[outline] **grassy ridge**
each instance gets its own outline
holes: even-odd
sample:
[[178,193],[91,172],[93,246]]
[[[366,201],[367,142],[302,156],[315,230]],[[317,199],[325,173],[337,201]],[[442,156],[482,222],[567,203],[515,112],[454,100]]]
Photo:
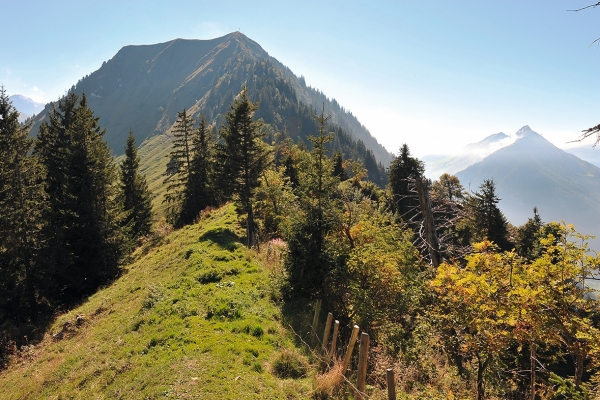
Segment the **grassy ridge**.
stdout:
[[119,399],[196,398],[306,398],[310,396],[311,385],[309,377],[295,380],[278,378],[271,373],[273,360],[284,351],[296,351],[292,335],[282,327],[280,310],[272,303],[269,271],[256,257],[255,253],[244,248],[239,241],[240,232],[233,207],[229,205],[202,219],[200,223],[156,239],[138,249],[123,275],[113,284],[99,291],[79,307],[57,318],[42,342],[22,349],[6,370],[0,372],[1,397],[9,399],[34,398],[109,398]]
[[169,160],[168,156],[172,150],[172,143],[173,137],[166,134],[160,134],[152,137],[146,140],[139,148],[140,164],[140,172],[146,176],[149,188],[153,195],[153,207],[155,215],[159,218],[165,215],[166,211],[166,204],[163,202],[166,191],[166,185],[164,181],[166,177],[165,172]]

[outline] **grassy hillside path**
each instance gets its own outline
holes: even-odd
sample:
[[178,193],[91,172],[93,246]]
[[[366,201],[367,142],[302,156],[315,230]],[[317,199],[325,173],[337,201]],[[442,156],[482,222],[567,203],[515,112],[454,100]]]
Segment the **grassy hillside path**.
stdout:
[[152,399],[169,398],[192,399],[230,399],[309,398],[311,389],[310,378],[280,380],[270,372],[274,357],[287,349],[295,351],[293,337],[282,325],[280,311],[271,300],[272,289],[269,271],[256,257],[256,253],[245,249],[239,239],[240,231],[233,206],[229,205],[214,211],[196,224],[156,239],[138,249],[121,277],[111,285],[99,291],[79,307],[58,317],[41,343],[24,348],[5,370],[0,372],[0,390],[2,399],[79,399]]

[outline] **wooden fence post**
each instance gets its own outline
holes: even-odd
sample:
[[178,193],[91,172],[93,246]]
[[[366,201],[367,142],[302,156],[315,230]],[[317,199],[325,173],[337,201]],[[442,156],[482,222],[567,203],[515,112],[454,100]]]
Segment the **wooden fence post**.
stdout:
[[369,335],[364,332],[361,335],[361,340],[359,350],[358,374],[357,383],[357,388],[360,393],[360,396],[363,396],[365,390],[367,370],[368,352],[369,342]]
[[315,311],[312,325],[311,330],[311,338],[315,338],[313,337],[315,336],[317,331],[316,331],[318,323],[318,319],[320,311],[321,305],[321,301],[322,300],[318,299],[315,305]]
[[350,340],[347,348],[346,353],[344,360],[343,367],[343,374],[345,374],[349,366],[351,357],[358,335],[359,331],[359,327],[358,325],[354,325]]
[[388,400],[396,400],[395,380],[393,368],[392,370],[391,368],[386,370],[387,385],[388,393]]
[[334,328],[330,353],[330,358],[334,360],[335,360],[336,352],[336,347],[338,335],[339,325],[339,321],[335,320],[334,324]]
[[323,337],[322,347],[325,354],[327,355],[327,346],[330,332],[333,318],[333,314],[330,312],[328,315]]

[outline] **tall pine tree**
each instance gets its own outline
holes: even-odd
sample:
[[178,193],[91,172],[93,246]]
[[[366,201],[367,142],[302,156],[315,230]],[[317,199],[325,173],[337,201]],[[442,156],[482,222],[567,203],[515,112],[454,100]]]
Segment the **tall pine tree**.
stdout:
[[192,143],[189,174],[185,192],[182,214],[189,223],[193,221],[205,207],[214,204],[214,198],[210,183],[212,172],[212,134],[207,124],[206,118],[202,115],[199,127],[192,133]]
[[474,238],[479,241],[485,239],[492,241],[499,246],[500,250],[510,250],[511,244],[508,238],[508,221],[497,205],[501,199],[496,195],[495,182],[491,179],[487,179],[479,186],[479,191],[474,193],[468,200],[468,206],[474,226]]
[[219,184],[230,194],[234,195],[238,212],[246,214],[247,234],[247,244],[249,248],[254,245],[255,224],[252,205],[255,190],[260,184],[260,178],[263,171],[268,165],[270,152],[267,145],[262,140],[265,135],[262,129],[263,121],[254,121],[253,116],[259,105],[250,101],[245,86],[240,95],[231,106],[225,117],[225,123],[221,128],[219,133],[221,141],[217,148],[217,159],[219,167]]
[[119,261],[128,249],[127,231],[123,226],[124,215],[119,194],[117,170],[109,149],[103,138],[105,132],[88,106],[85,94],[80,98],[71,92],[55,105],[49,115],[49,122],[42,123],[35,149],[47,171],[46,190],[51,205],[47,214],[49,242],[45,249],[45,258],[53,264],[56,291],[55,298],[66,302],[76,300],[94,290],[114,277],[119,271]]
[[19,114],[10,101],[4,87],[0,87],[0,269],[0,321],[7,319],[26,321],[31,318],[35,318],[38,310],[38,304],[43,296],[41,289],[45,270],[40,257],[39,250],[43,243],[42,229],[44,225],[43,212],[46,205],[46,201],[42,183],[43,171],[37,157],[31,155],[34,140],[28,137],[28,127],[19,125],[18,118]]
[[519,255],[531,261],[532,261],[539,256],[535,250],[539,245],[539,233],[544,225],[538,212],[537,207],[533,207],[533,218],[529,218],[525,224],[517,228],[517,232],[515,240],[515,249]]
[[339,178],[333,175],[334,167],[332,160],[327,157],[326,145],[333,140],[333,135],[327,132],[328,122],[331,116],[325,116],[323,107],[322,113],[314,117],[317,124],[319,135],[308,137],[313,146],[307,165],[303,167],[298,191],[302,205],[299,213],[290,217],[287,239],[288,249],[285,264],[288,273],[291,289],[291,294],[301,297],[314,298],[325,296],[323,292],[325,281],[333,266],[333,262],[325,250],[325,239],[333,224],[329,215],[337,206],[333,204],[334,192],[339,182]]
[[194,121],[185,109],[178,113],[178,119],[175,124],[173,130],[174,141],[173,142],[173,148],[169,156],[170,160],[166,173],[167,193],[164,200],[167,204],[167,218],[169,222],[175,226],[180,227],[193,221],[194,216],[189,214],[189,210],[184,208],[186,201],[186,195],[191,174],[191,164],[193,144],[192,140]]
[[408,179],[422,179],[424,175],[425,169],[423,163],[416,158],[412,157],[407,144],[403,144],[400,150],[400,154],[392,162],[389,169],[388,178],[389,191],[392,197],[393,209],[407,222],[418,212],[419,202],[418,198],[410,192]]
[[148,235],[151,231],[152,223],[152,198],[146,180],[145,176],[140,173],[139,168],[140,159],[138,157],[135,137],[132,130],[130,130],[125,149],[125,158],[120,167],[120,177],[124,200],[124,210],[127,214],[125,221],[125,225],[131,228],[131,235],[133,239]]

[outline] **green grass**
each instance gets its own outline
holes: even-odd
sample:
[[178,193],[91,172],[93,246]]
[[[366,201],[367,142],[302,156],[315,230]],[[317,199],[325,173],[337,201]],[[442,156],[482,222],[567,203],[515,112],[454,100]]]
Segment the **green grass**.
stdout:
[[[310,398],[312,385],[311,378],[285,379],[277,377],[271,365],[280,358],[282,353],[296,352],[293,335],[282,326],[280,310],[270,301],[271,285],[268,270],[255,258],[255,253],[244,248],[239,239],[240,231],[233,207],[227,206],[213,212],[196,225],[190,226],[147,244],[134,253],[134,260],[116,282],[93,295],[79,307],[58,317],[41,343],[29,347],[13,360],[7,369],[0,373],[0,385],[3,399],[44,398],[58,399],[77,398],[144,399],[175,398],[256,399],[281,398]],[[53,339],[51,335],[61,331],[65,332],[62,340]],[[85,321],[76,326],[76,316],[84,314]],[[67,321],[72,322],[71,328],[61,329]]]
[[163,202],[167,184],[164,184],[166,167],[169,160],[168,157],[172,149],[172,142],[173,138],[171,135],[161,134],[149,138],[141,144],[138,153],[140,157],[140,172],[146,176],[149,188],[153,195],[153,206],[155,214],[159,218],[165,215],[166,206]]
[[[165,174],[166,169],[169,159],[168,157],[172,149],[172,143],[173,137],[167,133],[148,137],[139,147],[138,152],[140,159],[140,171],[146,178],[150,190],[153,196],[153,208],[156,220],[166,215],[166,205],[163,201],[166,193]],[[115,158],[115,162],[118,166],[123,160],[125,155],[121,155]]]

